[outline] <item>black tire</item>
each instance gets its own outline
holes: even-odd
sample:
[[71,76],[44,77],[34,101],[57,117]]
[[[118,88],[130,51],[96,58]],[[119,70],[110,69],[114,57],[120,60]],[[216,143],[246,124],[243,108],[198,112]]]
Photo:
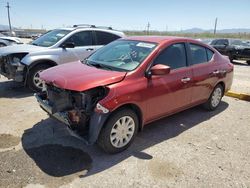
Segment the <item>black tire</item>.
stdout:
[[[129,109],[123,109],[116,112],[114,112],[105,124],[100,133],[97,143],[105,152],[112,154],[117,153],[123,151],[129,147],[133,141],[137,133],[139,125],[139,121],[137,116],[135,112],[133,110]],[[134,123],[134,131],[130,139],[127,144],[121,147],[115,147],[114,145],[111,141],[111,132],[113,128],[114,126],[115,128],[117,121],[122,119],[120,118],[125,118],[127,117],[132,118]],[[113,133],[113,135],[118,134],[120,133]],[[128,135],[129,134],[125,135],[128,136]],[[122,139],[123,140],[126,138]],[[115,140],[114,138],[113,141]]]
[[52,65],[44,64],[39,64],[35,66],[30,69],[27,76],[27,86],[32,90],[38,92],[42,90],[42,87],[38,87],[35,83],[34,79],[35,75],[39,72],[47,69],[51,67],[52,67]]
[[249,66],[250,64],[250,60],[249,60],[247,61],[246,61]]
[[[219,105],[224,94],[224,89],[222,85],[220,84],[218,84],[214,89],[206,103],[203,104],[203,107],[208,110],[211,111],[215,110]],[[220,96],[219,101],[216,101],[219,103],[215,103],[215,99],[214,94],[215,96],[216,92],[220,92],[221,95]]]

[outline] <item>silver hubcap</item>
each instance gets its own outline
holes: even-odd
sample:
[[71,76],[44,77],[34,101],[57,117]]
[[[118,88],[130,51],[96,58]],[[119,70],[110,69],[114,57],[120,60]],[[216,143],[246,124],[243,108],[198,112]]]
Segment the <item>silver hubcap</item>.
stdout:
[[135,123],[132,117],[128,116],[123,116],[114,124],[111,130],[110,139],[112,145],[117,148],[120,148],[128,144],[132,137],[133,137],[135,129]]
[[216,107],[220,102],[222,96],[222,92],[221,87],[220,89],[219,87],[215,89],[212,96],[211,101],[211,105],[214,107]]
[[33,81],[34,85],[38,88],[42,88],[42,81],[39,76],[39,72],[40,73],[44,70],[40,70],[36,72],[34,76]]

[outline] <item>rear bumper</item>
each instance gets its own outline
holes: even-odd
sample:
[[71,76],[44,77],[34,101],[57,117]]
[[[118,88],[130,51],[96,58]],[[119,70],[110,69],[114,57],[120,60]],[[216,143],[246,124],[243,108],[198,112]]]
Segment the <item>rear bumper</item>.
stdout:
[[[88,123],[88,128],[87,135],[84,135],[83,138],[84,139],[86,144],[89,145],[90,145],[94,144],[97,140],[100,132],[109,115],[109,113],[104,114],[95,112],[93,112],[93,113],[90,117],[90,119]],[[69,120],[68,112],[59,112],[53,113],[52,108],[42,94],[34,94],[41,108],[46,112],[52,117],[56,119],[65,124],[72,130],[72,123],[70,119]]]

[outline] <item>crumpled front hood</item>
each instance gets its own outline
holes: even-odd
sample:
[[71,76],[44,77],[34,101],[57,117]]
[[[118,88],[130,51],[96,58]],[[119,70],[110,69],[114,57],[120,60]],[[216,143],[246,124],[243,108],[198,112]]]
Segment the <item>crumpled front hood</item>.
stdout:
[[16,45],[8,46],[0,48],[0,56],[12,54],[17,53],[28,53],[38,51],[45,49],[46,49],[46,47],[34,46],[35,45],[23,44],[18,44],[20,45]]
[[98,68],[86,65],[79,61],[77,62],[69,63],[53,67],[44,71],[40,74],[40,78],[46,82],[46,83],[51,84],[57,87],[64,89],[76,91],[83,91],[100,86],[104,86],[110,84],[122,81],[126,74],[126,72],[121,72],[108,70],[98,69]]

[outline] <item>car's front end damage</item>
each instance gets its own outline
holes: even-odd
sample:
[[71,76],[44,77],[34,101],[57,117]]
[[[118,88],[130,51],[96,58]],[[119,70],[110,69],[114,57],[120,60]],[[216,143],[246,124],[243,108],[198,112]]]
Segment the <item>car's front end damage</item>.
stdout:
[[70,129],[74,130],[78,133],[85,139],[87,144],[93,144],[97,139],[100,131],[105,121],[109,114],[109,110],[101,106],[98,102],[106,96],[109,90],[105,87],[98,87],[81,92],[68,90],[59,88],[49,84],[44,84],[44,91],[38,94],[35,94],[36,98],[40,105],[42,109],[48,113],[49,115],[66,124]]
[[22,82],[26,79],[25,78],[24,74],[26,66],[25,65],[21,63],[22,58],[28,54],[26,53],[14,53],[16,54],[1,55],[0,58],[0,74],[8,78],[8,79],[12,79],[18,82]]

